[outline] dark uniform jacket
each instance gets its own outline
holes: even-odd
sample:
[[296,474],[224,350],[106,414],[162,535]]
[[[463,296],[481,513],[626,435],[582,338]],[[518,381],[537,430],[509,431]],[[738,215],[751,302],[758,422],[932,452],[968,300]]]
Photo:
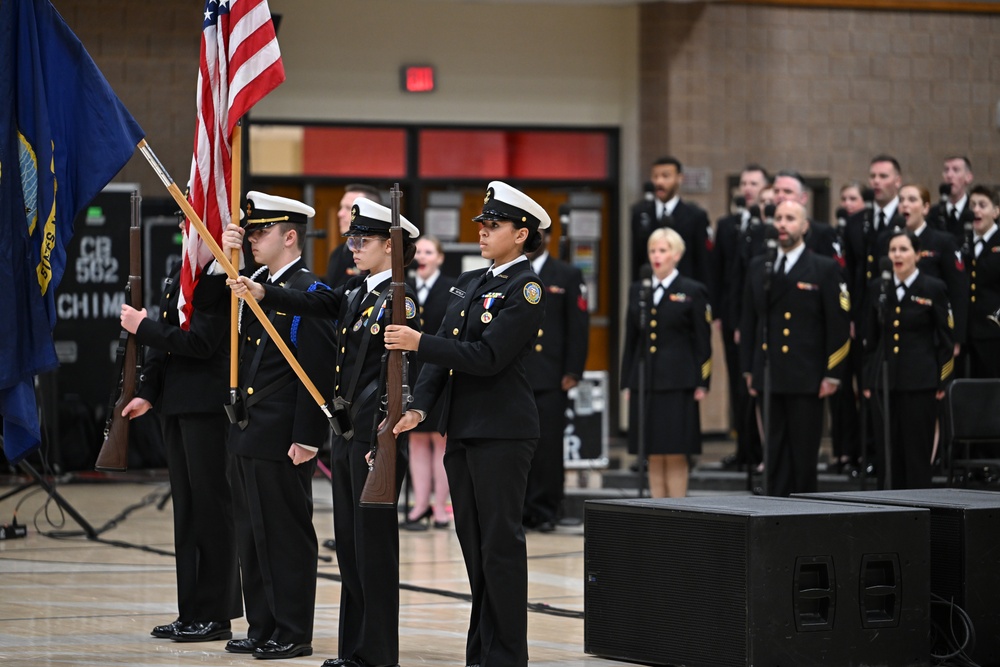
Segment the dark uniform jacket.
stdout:
[[[440,395],[444,395],[445,410],[439,430],[456,440],[480,438],[501,439],[534,439],[539,437],[539,425],[533,392],[528,381],[524,366],[543,321],[546,295],[529,261],[521,261],[479,286],[486,269],[462,273],[452,290],[445,316],[437,335],[421,335],[417,357],[424,365],[414,393],[414,408],[429,412]],[[503,410],[493,410],[491,406],[499,402],[504,404]]]
[[[927,225],[919,236],[919,258],[917,266],[921,274],[932,276],[945,282],[948,292],[949,301],[953,309],[955,326],[953,336],[955,342],[964,342],[968,316],[968,303],[969,285],[962,256],[956,249],[953,240],[947,233],[936,230]],[[888,256],[888,248],[890,236],[880,236],[877,257]]]
[[[337,322],[336,349],[333,371],[335,378],[332,395],[343,397],[352,404],[351,415],[354,427],[353,441],[371,442],[379,419],[377,415],[381,396],[379,384],[382,356],[385,351],[384,338],[385,326],[391,323],[391,300],[380,298],[390,289],[391,279],[384,280],[370,292],[366,292],[365,280],[355,276],[345,285],[334,290],[318,290],[311,292],[296,292],[267,288],[266,303],[269,307],[286,309],[291,313],[307,316],[302,320],[323,319]],[[412,290],[407,286],[407,301],[405,308],[408,324],[417,329],[416,307]],[[352,394],[350,388],[357,363],[362,363]]]
[[1000,229],[997,229],[988,241],[984,242],[983,248],[978,258],[974,257],[974,246],[966,260],[966,264],[969,269],[969,311],[967,333],[967,339],[1000,339],[1000,326],[987,318],[1000,307]]
[[[741,330],[741,365],[744,373],[752,373],[754,389],[762,392],[765,350],[771,367],[772,392],[777,393],[804,394],[818,394],[821,382],[826,377],[838,379],[844,377],[847,357],[850,346],[849,333],[850,297],[835,260],[820,256],[806,249],[786,275],[772,275],[770,293],[765,295],[765,256],[757,256],[751,263],[746,282]],[[767,341],[763,340],[765,321],[767,328]]]
[[711,372],[711,330],[712,312],[705,286],[679,274],[664,292],[658,304],[654,305],[650,293],[649,300],[649,333],[640,332],[639,292],[641,283],[633,283],[630,289],[622,366],[622,388],[638,392],[640,359],[645,347],[649,352],[649,362],[647,388],[651,391],[664,391],[684,389],[709,388]]
[[948,216],[947,207],[943,202],[939,202],[931,208],[926,218],[927,224],[936,230],[948,233],[952,238],[957,248],[965,248],[967,244],[974,217],[969,204],[970,202],[967,198],[966,203],[957,220],[952,216]]
[[147,318],[140,323],[136,335],[139,343],[149,346],[141,374],[141,385],[136,395],[156,405],[161,414],[168,415],[215,413],[221,412],[228,399],[229,371],[228,337],[229,329],[229,300],[224,275],[214,276],[203,272],[193,295],[193,311],[188,330],[180,329],[177,302],[180,290],[179,266],[165,280],[160,306],[161,315],[158,321]]
[[901,301],[897,301],[895,284],[891,281],[886,292],[887,317],[884,324],[879,322],[878,311],[881,279],[872,280],[868,288],[872,311],[867,319],[865,338],[865,361],[864,388],[871,389],[881,385],[881,358],[878,353],[880,344],[884,339],[884,354],[888,364],[890,390],[911,391],[943,389],[953,372],[952,320],[946,287],[943,281],[926,274],[921,270]]
[[643,200],[633,206],[632,213],[633,273],[634,279],[638,277],[639,267],[648,263],[647,242],[653,230],[662,227],[671,227],[681,236],[686,246],[685,253],[676,267],[682,275],[695,279],[711,289],[712,281],[711,253],[713,248],[709,219],[705,211],[696,205],[680,200],[666,222],[657,219],[655,201]]
[[712,255],[713,278],[712,282],[714,293],[712,301],[715,307],[715,316],[720,318],[724,327],[728,329],[737,329],[739,324],[738,317],[739,309],[733,305],[733,300],[742,297],[742,278],[744,266],[740,267],[745,235],[741,230],[742,216],[739,212],[719,219],[716,224],[714,249]]
[[[255,394],[276,385],[278,389],[247,409],[250,421],[244,431],[235,426],[231,432],[229,444],[233,454],[275,461],[288,461],[287,453],[292,442],[318,447],[326,441],[329,423],[309,392],[293,373],[287,362],[250,309],[244,306],[242,317],[241,346],[239,372],[240,385],[248,404]],[[315,318],[295,318],[293,314],[279,309],[277,302],[267,303],[267,297],[279,291],[305,290],[318,281],[317,276],[305,268],[305,263],[301,258],[281,275],[278,286],[269,286],[262,307],[271,320],[276,330],[294,354],[310,379],[324,397],[332,396],[334,332],[331,320]],[[293,321],[296,329],[296,343],[292,342]],[[255,369],[254,360],[263,346]]]
[[570,375],[579,379],[583,374],[587,356],[589,333],[589,319],[586,300],[583,294],[583,276],[578,268],[550,256],[545,261],[538,275],[546,294],[545,305],[545,316],[532,352],[526,361],[526,369],[530,385],[535,391],[548,390],[560,390],[563,376]]
[[852,319],[857,322],[861,322],[867,313],[867,283],[878,276],[878,249],[884,241],[886,243],[893,229],[905,227],[905,219],[898,212],[889,220],[889,224],[876,232],[870,218],[872,211],[861,210],[847,218],[843,236],[843,247],[848,288],[855,297],[853,301]]

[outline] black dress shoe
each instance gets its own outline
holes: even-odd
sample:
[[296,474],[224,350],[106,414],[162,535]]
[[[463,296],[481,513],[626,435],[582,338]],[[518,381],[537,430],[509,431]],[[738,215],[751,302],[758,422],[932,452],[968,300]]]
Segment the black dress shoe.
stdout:
[[297,643],[280,643],[273,640],[269,640],[262,645],[258,646],[254,651],[252,656],[256,659],[286,659],[301,656],[307,656],[312,655],[313,651],[311,644],[307,643],[295,644]]
[[222,640],[228,640],[232,638],[231,626],[229,621],[220,622],[216,621],[204,622],[196,621],[186,625],[175,634],[172,639],[179,642],[202,642]]
[[720,465],[722,469],[744,470],[746,462],[742,458],[735,454],[724,456],[720,461]]
[[537,524],[536,528],[539,532],[546,533],[550,533],[555,531],[555,526],[553,522],[546,520]]
[[151,631],[151,636],[161,638],[173,639],[177,634],[187,623],[179,619],[169,624],[156,626]]
[[253,639],[248,637],[243,639],[236,639],[228,641],[225,647],[226,652],[244,654],[252,654],[256,648],[263,646],[265,642],[261,640]]
[[336,540],[331,538],[326,540],[322,543],[323,547],[330,550],[336,550]]

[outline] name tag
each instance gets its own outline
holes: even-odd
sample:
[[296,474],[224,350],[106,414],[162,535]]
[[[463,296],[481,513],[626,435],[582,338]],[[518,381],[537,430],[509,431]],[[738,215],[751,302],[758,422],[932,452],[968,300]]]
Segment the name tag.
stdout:
[[454,286],[449,288],[449,292],[461,298],[466,297],[466,292]]

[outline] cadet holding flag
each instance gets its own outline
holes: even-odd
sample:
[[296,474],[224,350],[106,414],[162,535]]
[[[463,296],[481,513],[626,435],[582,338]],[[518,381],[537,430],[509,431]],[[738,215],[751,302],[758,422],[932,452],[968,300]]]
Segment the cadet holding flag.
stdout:
[[500,181],[490,182],[481,214],[473,220],[480,224],[479,241],[482,257],[493,261],[489,271],[470,271],[457,278],[438,335],[426,335],[398,325],[389,326],[385,336],[387,349],[413,350],[424,364],[414,392],[414,408],[406,412],[395,428],[396,434],[414,428],[434,406],[439,396],[444,396],[444,412],[438,429],[449,437],[445,461],[454,508],[457,533],[461,544],[472,591],[472,609],[466,649],[466,664],[522,666],[527,664],[527,563],[522,511],[529,468],[539,434],[538,414],[524,365],[544,318],[544,291],[525,254],[540,247],[541,232],[552,224],[546,211],[527,195]]

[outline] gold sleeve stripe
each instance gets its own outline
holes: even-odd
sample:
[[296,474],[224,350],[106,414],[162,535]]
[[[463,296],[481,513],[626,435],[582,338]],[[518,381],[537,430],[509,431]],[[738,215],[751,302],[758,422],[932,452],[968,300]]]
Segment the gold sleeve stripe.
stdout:
[[707,379],[711,376],[712,362],[713,361],[709,360],[702,364],[701,371],[701,375],[702,379]]
[[953,372],[954,366],[954,359],[951,359],[942,366],[941,371],[941,380],[943,381],[950,377]]
[[848,339],[841,348],[840,348],[829,357],[828,362],[828,370],[831,370],[837,367],[847,357],[850,347],[850,339]]

